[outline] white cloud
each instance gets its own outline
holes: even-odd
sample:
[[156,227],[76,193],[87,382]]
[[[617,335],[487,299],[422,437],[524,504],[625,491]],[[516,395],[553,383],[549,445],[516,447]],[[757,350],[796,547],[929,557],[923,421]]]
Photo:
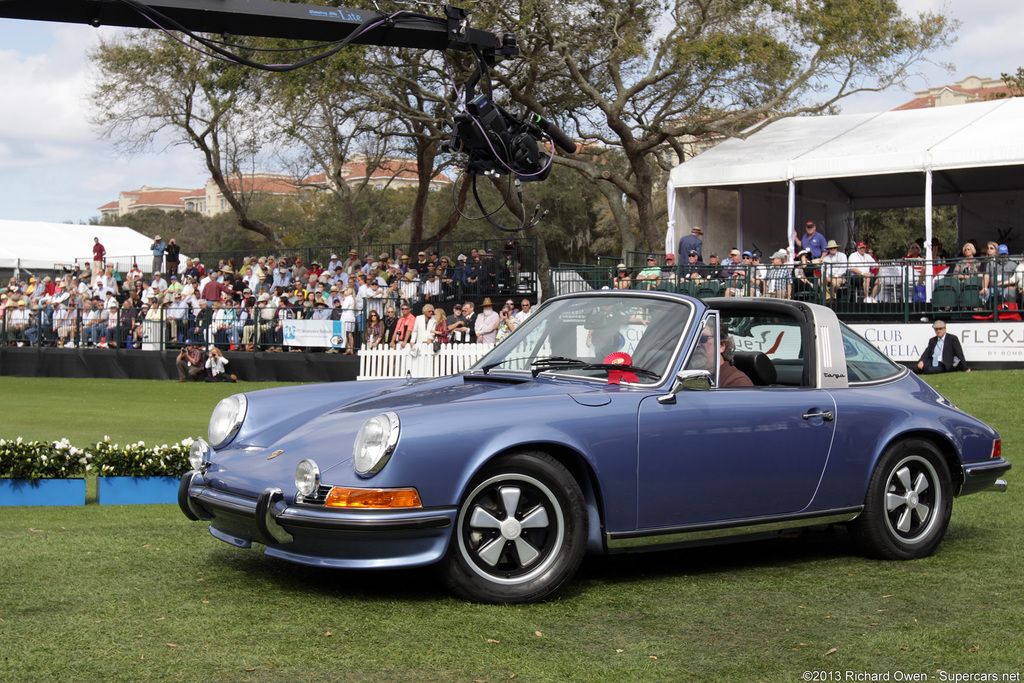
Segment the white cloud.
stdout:
[[206,178],[200,156],[185,147],[175,147],[131,159],[115,158],[111,144],[99,138],[98,132],[89,122],[88,98],[92,83],[87,51],[97,44],[99,31],[83,26],[0,19],[0,91],[4,94],[0,101],[0,218],[53,221],[83,221],[98,215],[97,207],[117,198],[119,191],[134,189],[144,184],[155,186],[201,187]]

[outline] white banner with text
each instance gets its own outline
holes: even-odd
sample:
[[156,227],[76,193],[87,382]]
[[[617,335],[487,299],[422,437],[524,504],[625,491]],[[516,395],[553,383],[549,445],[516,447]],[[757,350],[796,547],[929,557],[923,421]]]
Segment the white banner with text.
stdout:
[[[1011,361],[1024,362],[1024,323],[1015,321],[995,322],[947,323],[947,333],[959,337],[967,362],[1004,362]],[[869,324],[850,324],[851,328],[895,361],[916,361],[920,359],[930,339],[935,333],[930,323],[894,324],[873,323]]]

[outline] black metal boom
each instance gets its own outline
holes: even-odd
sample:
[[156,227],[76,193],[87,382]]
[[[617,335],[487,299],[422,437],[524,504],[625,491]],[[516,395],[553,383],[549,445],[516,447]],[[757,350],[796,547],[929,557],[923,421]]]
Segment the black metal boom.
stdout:
[[[165,0],[121,2],[114,0],[0,0],[0,17],[19,19],[143,28],[155,28],[157,23],[145,14],[146,10],[168,17],[191,31],[217,34],[254,36],[326,42],[342,39],[369,21],[384,20],[388,15],[373,11],[262,0]],[[519,54],[514,35],[500,37],[492,33],[468,27],[466,11],[445,4],[445,17],[441,18],[412,13],[402,13],[399,18],[389,21],[354,38],[351,42],[371,45],[443,50],[475,51],[492,63],[505,57]]]

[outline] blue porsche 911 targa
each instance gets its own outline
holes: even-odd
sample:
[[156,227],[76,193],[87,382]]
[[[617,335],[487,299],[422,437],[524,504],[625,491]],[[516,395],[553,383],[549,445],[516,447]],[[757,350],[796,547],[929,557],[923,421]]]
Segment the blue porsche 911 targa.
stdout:
[[437,564],[454,594],[475,601],[502,603],[534,602],[550,596],[572,577],[586,553],[628,553],[719,541],[764,538],[822,525],[846,525],[859,550],[874,557],[905,561],[934,553],[948,526],[955,496],[1006,487],[1000,437],[838,321],[830,309],[806,303],[771,299],[699,299],[663,292],[604,291],[551,298],[493,350],[463,374],[435,379],[333,383],[236,394],[216,406],[206,440],[196,440],[179,493],[180,508],[189,519],[208,521],[213,536],[242,549],[261,543],[268,555],[303,564],[344,568],[408,567]]

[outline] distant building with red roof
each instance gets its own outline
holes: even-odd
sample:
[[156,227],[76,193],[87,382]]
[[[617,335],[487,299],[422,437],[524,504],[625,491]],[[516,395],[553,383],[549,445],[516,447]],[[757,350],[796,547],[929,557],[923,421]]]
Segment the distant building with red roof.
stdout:
[[[156,209],[164,211],[190,211],[209,216],[213,216],[229,211],[230,206],[217,185],[209,178],[204,188],[192,189],[142,187],[138,190],[121,192],[118,199],[99,207],[102,216],[118,217],[147,209]],[[365,182],[370,189],[379,190],[415,186],[418,181],[416,161],[405,159],[385,159],[371,169],[365,158],[359,157],[344,166],[341,175],[346,183],[354,186]],[[327,174],[315,174],[300,181],[289,175],[257,173],[227,179],[231,188],[244,194],[256,194],[281,197],[295,197],[319,189],[327,189]],[[431,182],[431,190],[435,191],[454,182],[444,174],[437,174]]]
[[895,108],[894,111],[908,110],[964,104],[1011,96],[1014,94],[1002,79],[983,78],[974,76],[970,76],[954,84],[939,86],[916,92],[914,99]]
[[164,211],[185,210],[185,197],[198,192],[194,190],[177,188],[154,188],[144,185],[138,190],[121,192],[118,199],[98,208],[103,216],[121,216],[146,209],[158,209]]

